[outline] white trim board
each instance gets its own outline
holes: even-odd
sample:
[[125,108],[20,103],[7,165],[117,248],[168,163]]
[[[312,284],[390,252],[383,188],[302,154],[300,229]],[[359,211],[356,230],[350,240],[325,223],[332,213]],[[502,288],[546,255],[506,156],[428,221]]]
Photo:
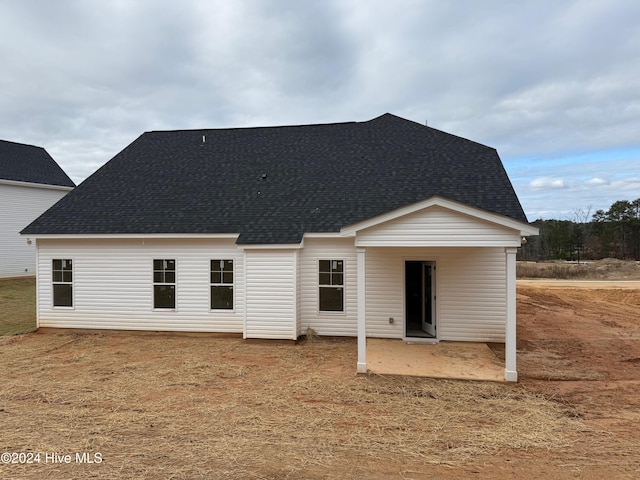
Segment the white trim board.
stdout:
[[434,206],[438,206],[506,227],[519,231],[521,236],[530,235],[537,235],[539,232],[538,228],[529,225],[502,215],[492,213],[461,203],[437,196],[433,196],[428,199],[409,205],[400,208],[342,228],[340,232],[342,236],[350,236],[356,234],[358,231],[378,225]]

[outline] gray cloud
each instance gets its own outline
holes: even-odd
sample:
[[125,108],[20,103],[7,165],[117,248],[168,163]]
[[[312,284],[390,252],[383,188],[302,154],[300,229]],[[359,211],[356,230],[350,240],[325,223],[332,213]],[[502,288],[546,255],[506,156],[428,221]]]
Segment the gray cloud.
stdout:
[[[0,61],[4,72],[0,77],[0,138],[44,146],[75,180],[79,182],[146,130],[312,123],[369,119],[388,111],[496,147],[503,159],[530,216],[545,210],[542,203],[564,204],[541,196],[550,185],[532,188],[533,180],[543,178],[562,179],[565,188],[552,188],[553,195],[577,195],[590,179],[602,179],[604,183],[591,182],[588,187],[613,194],[615,187],[635,198],[637,164],[618,164],[620,178],[614,179],[604,157],[587,167],[565,172],[561,159],[587,152],[640,148],[637,133],[640,129],[640,29],[640,2],[581,0],[559,2],[528,0],[519,2],[485,1],[336,0],[323,2],[259,1],[154,0],[100,2],[62,0],[54,2],[0,0]],[[578,178],[578,172],[593,170],[589,178]]]

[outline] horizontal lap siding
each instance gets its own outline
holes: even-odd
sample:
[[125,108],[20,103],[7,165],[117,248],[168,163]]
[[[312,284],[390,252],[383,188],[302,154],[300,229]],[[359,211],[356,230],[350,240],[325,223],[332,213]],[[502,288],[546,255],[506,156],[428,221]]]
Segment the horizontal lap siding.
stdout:
[[[40,327],[153,330],[234,333],[242,333],[244,312],[244,270],[242,253],[232,241],[202,240],[149,240],[73,241],[39,240],[39,269],[38,298]],[[209,271],[211,259],[234,259],[235,291],[234,311],[210,311]],[[171,258],[176,260],[176,310],[153,310],[153,259]],[[52,308],[51,260],[55,258],[73,258],[73,283],[74,309]]]
[[399,247],[422,246],[428,247],[457,246],[504,246],[512,244],[519,247],[520,232],[440,207],[429,208],[358,232],[356,244],[360,246],[394,246]]
[[[404,337],[404,264],[406,260],[436,261],[436,295],[437,336],[441,340],[464,341],[504,341],[504,331],[506,311],[505,274],[505,255],[503,248],[366,248],[366,305],[367,336],[398,338]],[[393,324],[388,323],[390,317],[394,318]]]
[[[301,316],[299,334],[304,334],[307,328],[313,328],[319,335],[336,336],[357,336],[357,289],[356,266],[356,251],[352,239],[330,239],[312,238],[304,240],[304,248],[301,252],[300,265],[300,280]],[[322,259],[344,260],[345,275],[344,280],[344,313],[325,313],[319,311],[318,261]]]
[[246,338],[297,339],[297,299],[296,276],[298,250],[286,250],[266,249],[264,250],[246,250],[247,286]]
[[444,340],[504,342],[506,311],[506,270],[504,249],[498,248],[479,249],[461,249],[461,253],[450,258],[448,263],[450,267],[444,270],[438,278],[443,288],[439,293],[439,337]]
[[[231,240],[155,241],[145,240],[79,241],[39,240],[39,278],[37,294],[40,326],[47,327],[230,332],[241,333],[245,322],[247,338],[295,338],[310,326],[322,335],[356,336],[357,332],[357,303],[356,254],[352,239],[306,239],[302,250],[248,250],[243,253]],[[404,261],[423,260],[436,262],[438,338],[442,340],[503,341],[505,314],[505,256],[503,248],[402,248],[368,247],[366,251],[366,319],[368,336],[398,338],[404,337]],[[345,314],[319,313],[318,308],[318,259],[345,259]],[[209,259],[233,258],[235,271],[235,311],[209,311]],[[177,262],[177,309],[173,311],[152,310],[152,262],[153,258],[175,258]],[[51,262],[52,258],[72,258],[74,262],[74,309],[52,308]],[[248,299],[245,319],[245,299],[248,295]],[[245,293],[245,259],[247,268]]]
[[35,240],[30,246],[27,242],[28,238],[22,236],[18,233],[65,195],[69,191],[36,187],[0,184],[0,277],[31,276],[36,274],[36,259]]
[[[404,334],[403,330],[404,294],[403,262],[402,257],[407,249],[367,248],[365,265],[366,285],[366,336],[373,337],[403,338]],[[389,324],[389,318],[394,318],[394,324]]]

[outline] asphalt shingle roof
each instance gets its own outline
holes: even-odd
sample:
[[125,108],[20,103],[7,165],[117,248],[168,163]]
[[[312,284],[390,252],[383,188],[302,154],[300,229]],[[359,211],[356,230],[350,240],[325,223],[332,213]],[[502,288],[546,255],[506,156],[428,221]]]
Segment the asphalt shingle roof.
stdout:
[[527,220],[495,149],[388,114],[369,121],[331,124],[252,128],[146,132],[23,231],[28,234],[207,233],[240,233],[239,244],[299,243],[304,232],[338,232],[340,228],[437,195],[522,221]]
[[7,180],[57,186],[75,187],[74,183],[48,153],[44,148],[4,140],[0,140],[0,179]]

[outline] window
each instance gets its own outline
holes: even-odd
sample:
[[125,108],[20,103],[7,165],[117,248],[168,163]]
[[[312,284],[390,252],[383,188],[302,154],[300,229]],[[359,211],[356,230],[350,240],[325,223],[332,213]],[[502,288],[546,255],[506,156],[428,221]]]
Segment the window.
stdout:
[[234,302],[233,285],[234,281],[233,260],[217,259],[219,260],[211,260],[210,276],[211,290],[211,309],[233,309]]
[[344,312],[344,264],[343,260],[319,260],[319,311]]
[[154,259],[153,264],[154,298],[154,308],[161,309],[167,308],[170,309],[175,309],[175,289],[176,267],[176,263],[174,259]]
[[53,259],[52,264],[53,292],[53,305],[60,307],[73,307],[73,286],[72,263],[72,259]]

